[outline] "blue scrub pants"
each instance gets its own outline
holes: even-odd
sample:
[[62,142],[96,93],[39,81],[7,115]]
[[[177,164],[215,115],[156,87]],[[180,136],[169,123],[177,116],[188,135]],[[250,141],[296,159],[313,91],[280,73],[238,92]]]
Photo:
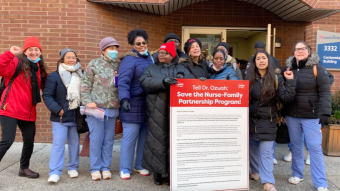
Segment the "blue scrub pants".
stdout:
[[303,145],[303,134],[305,138],[306,147],[308,147],[311,161],[310,167],[312,180],[315,188],[322,187],[327,187],[327,181],[325,171],[325,167],[324,158],[321,145],[322,139],[322,133],[320,132],[321,126],[318,119],[294,118],[286,115],[286,122],[288,127],[291,144],[292,160],[292,164],[291,168],[293,172],[293,176],[297,177],[301,179],[304,178],[303,173],[304,164]]
[[57,122],[52,122],[52,129],[53,139],[50,157],[49,167],[50,171],[49,175],[56,175],[60,176],[63,170],[64,165],[65,151],[65,144],[67,139],[68,145],[68,150],[69,160],[67,164],[68,170],[77,170],[79,166],[79,134],[77,131],[76,123],[74,122],[63,123]]
[[[124,174],[126,173],[130,173],[130,175],[133,171],[133,161],[135,152],[136,150],[136,154],[135,169],[140,170],[144,169],[142,166],[144,145],[146,137],[146,123],[128,123],[124,122],[122,123],[123,129],[123,135],[121,143],[120,162],[120,167],[119,174],[122,170]],[[136,148],[136,143],[137,145],[137,151]]]
[[119,114],[119,109],[114,109],[114,115],[111,117],[105,116],[103,121],[91,115],[87,115],[86,120],[88,124],[90,133],[89,137],[90,141],[90,171],[91,173],[99,171],[110,171],[110,164],[111,166],[113,148],[115,132],[116,120]]
[[275,181],[273,173],[273,157],[272,159],[273,151],[273,142],[275,141],[261,141],[263,140],[255,141],[252,137],[249,141],[249,148],[250,166],[252,173],[258,173],[260,177],[261,181],[262,184],[269,183],[275,185]]

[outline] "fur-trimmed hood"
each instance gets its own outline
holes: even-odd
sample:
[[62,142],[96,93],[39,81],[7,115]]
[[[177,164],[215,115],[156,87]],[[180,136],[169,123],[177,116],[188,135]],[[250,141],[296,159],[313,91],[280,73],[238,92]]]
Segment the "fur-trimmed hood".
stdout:
[[226,62],[227,63],[232,63],[230,64],[236,63],[236,59],[233,57],[229,55],[227,55]]
[[[306,60],[305,67],[309,67],[315,65],[317,65],[319,62],[319,56],[316,52],[312,52],[308,57]],[[296,61],[294,56],[289,57],[286,61],[286,66],[290,68],[292,68],[293,62],[297,62]]]
[[137,53],[136,53],[132,51],[129,51],[118,57],[118,60],[121,61],[124,57],[129,56],[131,56],[138,57]]
[[181,64],[188,61],[186,58],[180,57],[178,63],[179,64]]

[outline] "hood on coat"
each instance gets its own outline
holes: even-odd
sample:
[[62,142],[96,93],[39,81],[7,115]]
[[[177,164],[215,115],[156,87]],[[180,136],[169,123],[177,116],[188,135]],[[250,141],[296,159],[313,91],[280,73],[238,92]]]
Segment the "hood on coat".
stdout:
[[117,58],[119,59],[117,60],[121,61],[124,57],[129,56],[131,56],[138,57],[137,53],[133,52],[134,51],[130,51],[128,52],[127,52]]
[[226,63],[233,63],[231,64],[236,63],[236,59],[232,57],[229,55],[227,55]]
[[[319,62],[319,56],[316,52],[312,52],[307,58],[307,62],[306,62],[305,66],[308,67],[315,65],[317,65]],[[286,66],[291,68],[293,63],[292,63],[294,58],[296,57],[293,56],[289,57],[286,61]]]
[[186,58],[180,57],[178,63],[179,64],[181,64],[188,61]]

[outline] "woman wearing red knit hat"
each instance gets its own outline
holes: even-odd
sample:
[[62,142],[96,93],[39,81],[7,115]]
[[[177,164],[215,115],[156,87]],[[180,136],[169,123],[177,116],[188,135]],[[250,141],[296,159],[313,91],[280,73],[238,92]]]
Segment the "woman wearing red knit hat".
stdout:
[[166,185],[170,185],[170,164],[169,162],[170,158],[169,151],[170,147],[169,140],[169,128],[170,121],[169,117],[170,87],[171,84],[176,84],[177,82],[176,78],[187,78],[192,79],[196,78],[181,64],[177,64],[184,58],[179,58],[176,54],[175,42],[169,42],[162,45],[159,49],[157,59],[155,59],[155,64],[149,65],[143,74],[140,79],[141,86],[147,94],[146,108],[147,112],[147,134],[144,148],[143,161],[142,165],[144,168],[154,172],[154,182],[157,186],[162,184],[162,174],[168,174]]
[[0,147],[0,162],[14,141],[16,132],[16,126],[18,125],[23,137],[23,148],[20,163],[19,176],[31,178],[38,178],[39,174],[30,170],[29,165],[30,159],[33,151],[35,132],[36,110],[36,106],[41,100],[40,89],[43,89],[47,73],[44,65],[41,46],[37,37],[29,37],[25,39],[23,51],[20,47],[13,46],[7,51],[0,55],[0,75],[4,81],[4,83],[2,82],[0,87],[3,91],[1,96],[0,107],[1,136]]

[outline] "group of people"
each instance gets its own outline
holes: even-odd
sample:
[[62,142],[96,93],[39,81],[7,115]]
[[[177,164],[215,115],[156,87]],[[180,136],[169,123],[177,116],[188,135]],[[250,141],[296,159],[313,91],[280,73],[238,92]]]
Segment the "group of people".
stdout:
[[[55,183],[59,181],[64,166],[65,142],[68,142],[69,159],[67,165],[69,177],[73,178],[78,177],[79,155],[79,134],[76,126],[77,110],[82,105],[92,108],[98,108],[104,111],[104,120],[88,114],[86,118],[90,134],[90,170],[92,180],[111,179],[110,168],[114,138],[116,119],[119,115],[124,130],[121,145],[119,175],[122,179],[129,179],[134,171],[143,176],[148,176],[152,171],[155,185],[162,185],[162,175],[167,175],[166,184],[170,185],[170,152],[169,131],[170,127],[169,106],[170,85],[176,84],[178,78],[192,79],[249,80],[249,101],[250,165],[252,173],[249,178],[261,181],[266,191],[276,191],[273,170],[273,145],[276,138],[276,118],[278,110],[277,103],[283,103],[291,142],[292,164],[293,175],[288,181],[292,184],[297,184],[303,180],[303,142],[310,150],[312,180],[317,191],[327,191],[327,182],[321,144],[321,125],[327,125],[331,110],[330,80],[327,72],[319,62],[318,57],[305,42],[297,42],[293,48],[293,56],[288,59],[283,69],[264,49],[264,42],[255,43],[256,54],[250,59],[248,69],[237,67],[237,61],[228,54],[229,47],[227,43],[219,43],[212,55],[212,62],[206,62],[203,58],[201,42],[195,38],[188,39],[184,45],[184,53],[179,48],[181,41],[179,36],[173,33],[166,34],[163,45],[153,54],[148,49],[148,33],[142,29],[134,29],[128,33],[127,38],[132,50],[118,57],[119,43],[112,37],[103,38],[99,44],[101,56],[91,61],[83,71],[79,59],[74,49],[64,49],[59,52],[60,58],[57,63],[57,70],[48,75],[44,63],[39,39],[35,37],[25,39],[24,48],[13,46],[7,51],[0,55],[0,74],[3,78],[5,87],[1,97],[0,117],[2,136],[0,143],[0,161],[13,143],[17,124],[21,130],[24,143],[20,163],[19,176],[38,178],[39,174],[29,169],[29,162],[32,154],[35,132],[36,106],[42,99],[51,113],[53,141],[49,166],[50,170],[48,182]],[[318,74],[315,78],[315,68]]]

